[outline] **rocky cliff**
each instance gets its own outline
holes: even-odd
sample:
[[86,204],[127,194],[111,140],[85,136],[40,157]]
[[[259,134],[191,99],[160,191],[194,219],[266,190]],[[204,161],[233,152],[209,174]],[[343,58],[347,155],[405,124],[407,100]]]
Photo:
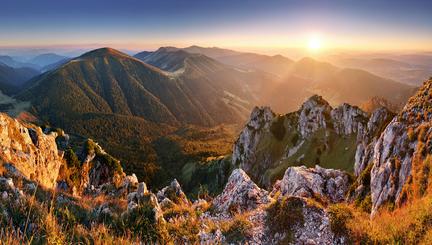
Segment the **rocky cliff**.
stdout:
[[289,166],[304,165],[312,167],[317,164],[324,167],[341,169],[351,171],[360,172],[372,151],[367,147],[384,128],[393,115],[387,110],[379,107],[371,116],[357,107],[346,104],[333,108],[322,97],[315,95],[307,100],[298,111],[279,116],[267,107],[256,108],[252,111],[250,119],[242,131],[233,148],[233,154],[232,161],[234,165],[242,168],[260,185],[270,187],[275,180],[282,177],[284,172]]
[[[374,213],[385,203],[395,203],[400,204],[406,201],[409,195],[416,195],[416,192],[424,192],[428,187],[428,178],[429,174],[427,162],[428,157],[432,152],[432,130],[431,126],[432,116],[432,80],[427,80],[415,95],[411,97],[404,109],[393,119],[380,136],[374,146],[374,152],[371,161],[373,165],[371,172],[371,187],[372,209]],[[411,187],[416,184],[420,187]]]
[[58,150],[55,139],[58,135],[54,132],[45,135],[40,128],[35,126],[19,122],[15,119],[13,119],[4,114],[0,113],[0,163],[12,165],[27,178],[36,181],[44,187],[52,188],[56,186],[56,182],[60,167],[63,161],[63,152]]

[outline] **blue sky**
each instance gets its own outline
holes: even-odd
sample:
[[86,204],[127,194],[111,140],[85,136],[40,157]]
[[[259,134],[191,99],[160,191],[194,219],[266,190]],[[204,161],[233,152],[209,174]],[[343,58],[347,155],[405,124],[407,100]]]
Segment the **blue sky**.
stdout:
[[324,47],[331,48],[362,49],[407,49],[432,50],[432,5],[432,1],[385,1],[381,0],[345,1],[340,0],[330,1],[326,0],[314,1],[309,0],[295,1],[246,1],[224,0],[212,1],[172,0],[145,1],[141,0],[77,0],[73,1],[54,0],[1,0],[0,17],[0,46],[24,46],[28,47],[53,46],[76,46],[107,45],[119,48],[148,49],[166,45],[178,46],[199,45],[257,49],[298,48],[306,45],[311,36],[318,36]]

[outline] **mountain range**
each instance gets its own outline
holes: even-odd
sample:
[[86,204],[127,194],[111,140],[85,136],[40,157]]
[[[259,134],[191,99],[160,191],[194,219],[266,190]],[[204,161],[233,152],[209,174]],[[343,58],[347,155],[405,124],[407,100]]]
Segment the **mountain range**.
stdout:
[[[38,118],[40,124],[63,128],[76,138],[92,137],[122,162],[126,171],[137,173],[138,177],[157,181],[151,186],[159,186],[178,174],[170,170],[176,165],[180,170],[188,164],[189,159],[204,160],[217,154],[229,153],[228,143],[234,141],[235,134],[247,119],[251,110],[256,106],[266,105],[271,106],[275,113],[296,111],[306,99],[316,93],[322,95],[329,105],[335,107],[345,102],[360,105],[374,97],[384,98],[399,109],[416,88],[373,75],[365,71],[341,68],[309,58],[293,61],[282,56],[268,56],[211,48],[201,48],[196,46],[188,48],[163,47],[153,52],[140,52],[133,57],[111,48],[98,49],[69,60],[61,60],[48,71],[30,79],[13,99],[31,103],[27,111]],[[209,132],[220,125],[233,125],[234,130],[227,128],[216,134],[213,141],[208,139],[203,132]],[[192,132],[187,134],[179,133],[185,128]],[[190,176],[190,172],[185,168],[183,176]],[[169,173],[162,178],[153,178],[163,173]],[[151,171],[135,171],[144,168]],[[174,157],[164,157],[168,154]]]
[[[182,60],[186,58],[188,54],[200,54],[211,58],[221,63],[235,67],[245,72],[265,73],[271,76],[271,82],[266,81],[266,85],[261,87],[257,96],[257,105],[270,105],[274,110],[282,112],[295,110],[306,99],[314,94],[320,94],[334,106],[343,103],[348,103],[356,105],[360,105],[373,97],[381,97],[398,106],[402,107],[408,97],[414,93],[415,88],[392,80],[377,76],[360,69],[340,68],[328,63],[319,61],[309,58],[304,58],[298,61],[294,61],[280,55],[269,56],[251,53],[245,53],[217,48],[204,48],[196,46],[180,49],[172,47],[162,48],[155,52],[143,52],[136,55],[140,59],[156,66],[163,70],[169,71],[173,70],[173,64],[177,64],[176,59]],[[176,71],[180,67],[174,67]]]

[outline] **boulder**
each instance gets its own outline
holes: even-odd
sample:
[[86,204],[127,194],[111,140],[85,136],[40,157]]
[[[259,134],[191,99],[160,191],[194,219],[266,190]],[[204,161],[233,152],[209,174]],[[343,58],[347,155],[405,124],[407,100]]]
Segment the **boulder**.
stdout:
[[229,213],[233,208],[241,212],[255,209],[262,205],[267,204],[271,201],[271,199],[267,191],[258,187],[249,177],[243,170],[239,169],[235,169],[230,176],[226,185],[222,193],[213,200],[213,204],[215,208],[218,212],[225,213]]
[[286,196],[313,197],[318,196],[332,202],[340,202],[344,200],[350,184],[348,174],[340,170],[324,169],[317,165],[315,168],[306,168],[305,166],[295,167],[289,167],[285,172],[283,179],[275,185],[275,188],[280,188],[281,195]]

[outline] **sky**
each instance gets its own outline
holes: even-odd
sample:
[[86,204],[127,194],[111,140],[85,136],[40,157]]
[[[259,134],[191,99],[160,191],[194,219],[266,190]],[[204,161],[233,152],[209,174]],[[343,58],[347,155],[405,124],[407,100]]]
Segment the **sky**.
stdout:
[[0,47],[66,47],[83,48],[105,46],[133,50],[151,50],[161,46],[172,46],[183,47],[193,45],[210,47],[214,46],[271,53],[289,49],[328,50],[409,50],[432,51],[432,1],[372,0],[316,0],[219,0],[215,1],[173,0],[77,0],[71,1],[55,0],[0,0]]

